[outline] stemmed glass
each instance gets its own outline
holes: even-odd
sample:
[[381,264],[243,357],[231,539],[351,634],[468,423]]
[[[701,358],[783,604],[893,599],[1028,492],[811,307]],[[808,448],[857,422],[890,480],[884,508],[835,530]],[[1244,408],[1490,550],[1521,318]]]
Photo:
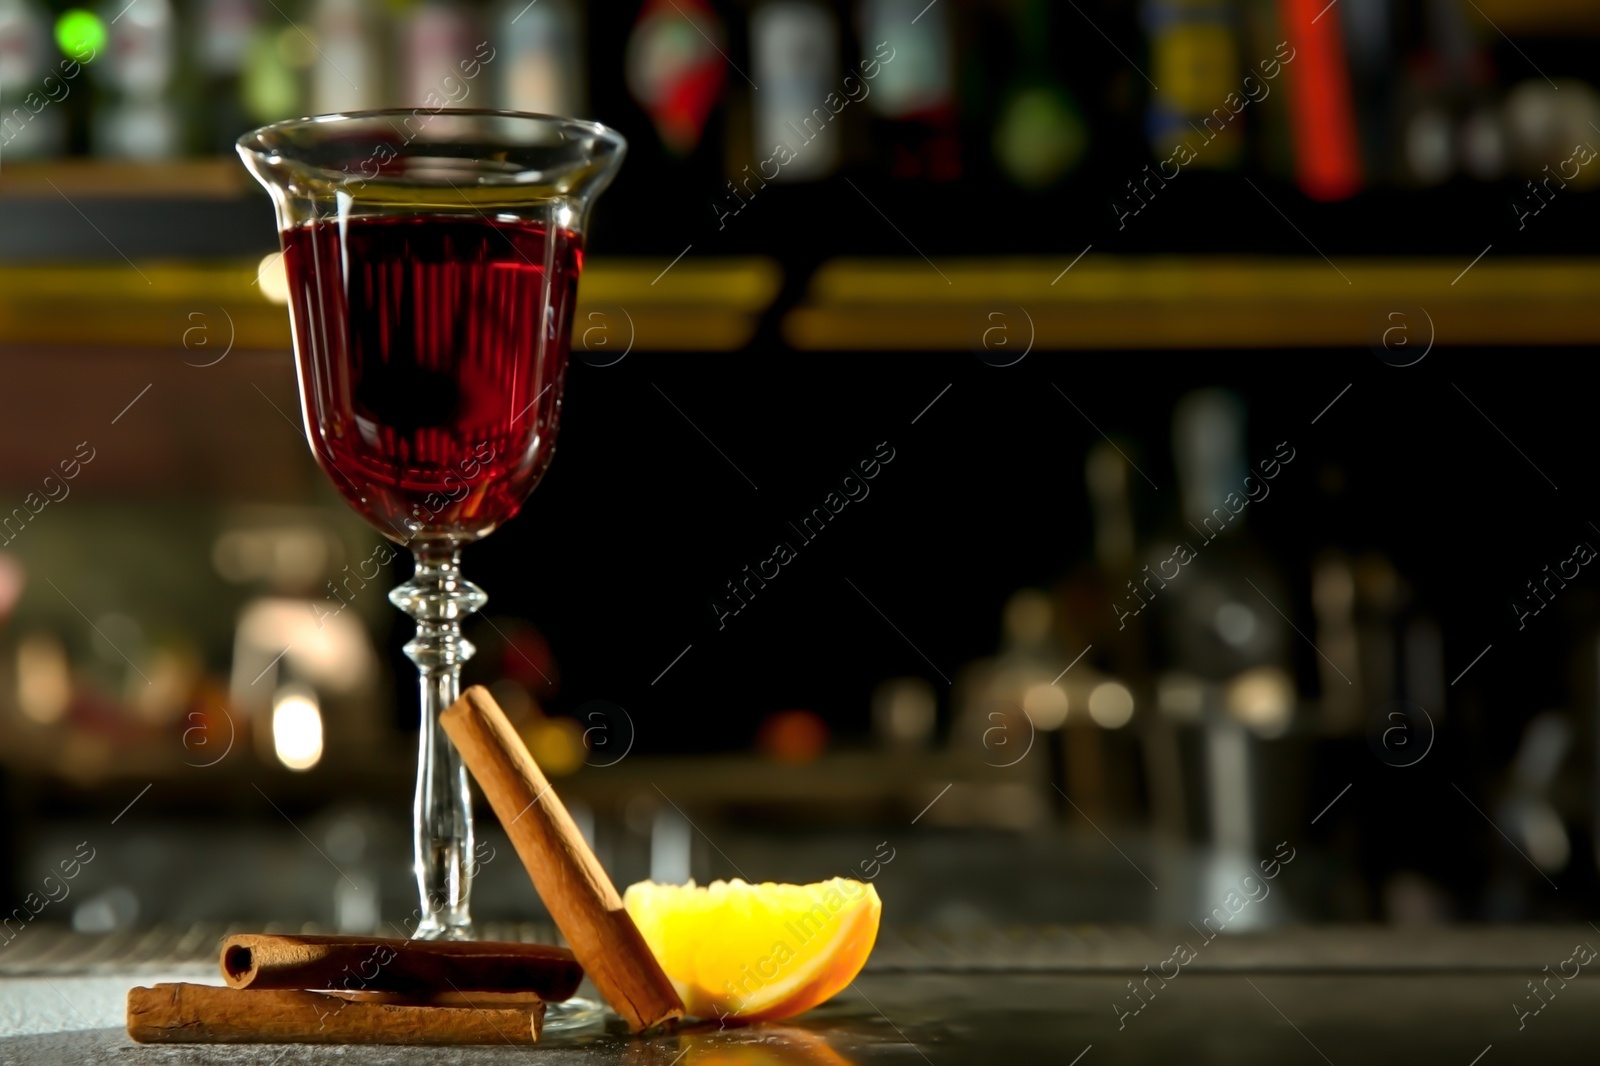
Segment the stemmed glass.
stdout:
[[565,118],[486,110],[418,109],[319,116],[267,125],[238,140],[241,159],[273,198],[291,292],[290,312],[304,424],[316,460],[350,504],[387,538],[412,549],[415,573],[388,598],[417,622],[416,636],[404,646],[420,673],[421,723],[414,815],[415,867],[421,902],[415,936],[430,939],[469,939],[473,835],[466,771],[438,724],[439,714],[458,698],[461,665],[476,649],[461,635],[460,620],[485,604],[486,595],[459,572],[460,549],[513,517],[550,463],[559,417],[584,235],[592,201],[610,183],[626,151],[622,137],[602,125]]

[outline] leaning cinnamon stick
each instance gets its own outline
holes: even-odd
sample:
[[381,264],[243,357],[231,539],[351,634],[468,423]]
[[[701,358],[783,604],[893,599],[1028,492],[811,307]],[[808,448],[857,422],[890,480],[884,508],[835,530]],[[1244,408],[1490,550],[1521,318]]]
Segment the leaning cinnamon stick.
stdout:
[[540,1037],[544,1011],[543,1003],[513,1006],[424,1006],[365,1001],[316,992],[284,990],[247,990],[180,983],[130,988],[127,1003],[128,1035],[140,1043],[259,1043],[453,1045],[534,1044]]
[[583,974],[571,951],[555,946],[514,943],[407,940],[358,936],[242,934],[229,937],[222,944],[220,959],[222,974],[229,987],[244,989],[325,989],[424,992],[441,990],[534,992],[546,1001],[564,1001],[576,991]]
[[512,726],[486,689],[475,685],[441,715],[441,723],[495,811],[529,873],[537,891],[582,966],[609,1003],[636,1032],[685,1013],[681,1001],[626,910],[614,886]]

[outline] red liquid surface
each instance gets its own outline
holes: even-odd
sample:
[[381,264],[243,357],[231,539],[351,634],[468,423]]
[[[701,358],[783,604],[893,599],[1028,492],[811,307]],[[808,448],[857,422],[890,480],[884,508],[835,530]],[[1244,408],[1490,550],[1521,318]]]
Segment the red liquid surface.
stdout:
[[283,234],[303,409],[316,457],[345,498],[384,534],[398,541],[463,541],[478,538],[514,516],[549,464],[556,435],[582,251],[577,234],[535,222],[435,216],[320,221]]

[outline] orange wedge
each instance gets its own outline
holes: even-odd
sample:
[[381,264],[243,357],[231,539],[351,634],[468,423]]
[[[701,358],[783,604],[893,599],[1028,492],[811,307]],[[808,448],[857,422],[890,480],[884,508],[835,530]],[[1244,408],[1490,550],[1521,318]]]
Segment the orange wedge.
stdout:
[[837,878],[809,885],[718,881],[703,887],[638,883],[627,888],[623,903],[692,1015],[709,1019],[769,1020],[791,1017],[823,1002],[847,987],[865,964],[876,938],[882,905],[873,885]]

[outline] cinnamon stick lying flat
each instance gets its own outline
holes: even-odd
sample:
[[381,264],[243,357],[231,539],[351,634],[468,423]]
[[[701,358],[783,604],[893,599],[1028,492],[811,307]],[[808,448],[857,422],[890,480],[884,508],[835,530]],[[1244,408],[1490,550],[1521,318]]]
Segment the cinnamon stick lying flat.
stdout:
[[583,974],[571,951],[556,946],[478,941],[426,941],[354,936],[242,934],[229,937],[222,944],[220,959],[222,974],[229,987],[240,989],[338,989],[425,993],[441,990],[531,992],[548,1001],[564,1001],[576,991]]
[[534,1044],[542,1031],[544,1003],[536,1001],[516,1005],[444,1006],[397,1004],[316,992],[284,990],[247,990],[180,983],[131,988],[127,999],[127,1026],[130,1037],[141,1043],[259,1043],[453,1045]]
[[490,991],[468,992],[446,991],[426,993],[409,993],[378,991],[329,991],[326,995],[335,996],[350,1002],[388,1004],[406,1006],[462,1007],[475,1009],[504,1008],[539,1010],[542,1016],[545,1001],[533,992],[496,992]]
[[495,811],[529,873],[537,891],[582,966],[609,1003],[635,1032],[684,1014],[682,1002],[625,909],[614,886],[503,712],[484,688],[475,685],[441,715],[441,723]]

